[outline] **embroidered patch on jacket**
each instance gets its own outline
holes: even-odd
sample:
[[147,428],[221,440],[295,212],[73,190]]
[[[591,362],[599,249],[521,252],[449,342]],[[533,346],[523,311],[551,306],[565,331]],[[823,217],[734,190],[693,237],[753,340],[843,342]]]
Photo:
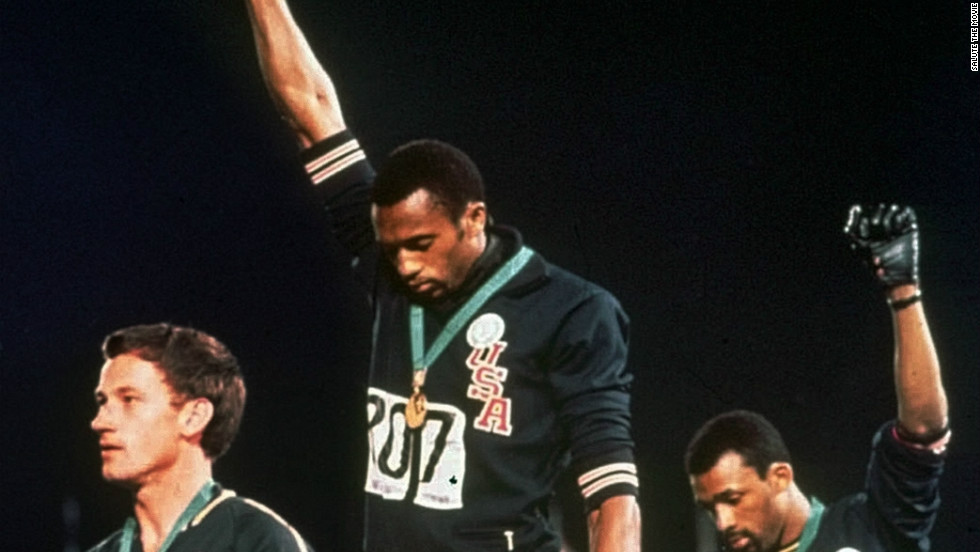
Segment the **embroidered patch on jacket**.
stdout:
[[467,366],[471,371],[471,382],[467,390],[467,397],[484,402],[481,412],[473,421],[473,427],[478,430],[505,436],[512,434],[511,415],[511,399],[503,396],[505,391],[504,383],[507,377],[508,369],[497,365],[501,354],[508,345],[502,339],[505,329],[505,323],[499,315],[492,313],[486,313],[475,319],[470,325],[467,331],[467,342],[473,349],[467,359]]

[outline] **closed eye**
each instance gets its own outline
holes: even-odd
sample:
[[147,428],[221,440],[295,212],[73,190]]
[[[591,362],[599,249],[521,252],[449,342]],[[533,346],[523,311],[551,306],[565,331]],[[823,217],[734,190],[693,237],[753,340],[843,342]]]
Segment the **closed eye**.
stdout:
[[425,235],[412,238],[401,243],[384,245],[382,247],[385,257],[392,261],[396,259],[401,251],[418,252],[426,252],[434,243],[436,237],[429,235]]
[[423,252],[429,249],[434,242],[434,237],[429,236],[425,236],[410,240],[404,244],[404,249],[411,251],[418,251]]
[[717,498],[717,501],[723,503],[734,506],[738,504],[743,496],[743,493],[726,493],[721,496]]

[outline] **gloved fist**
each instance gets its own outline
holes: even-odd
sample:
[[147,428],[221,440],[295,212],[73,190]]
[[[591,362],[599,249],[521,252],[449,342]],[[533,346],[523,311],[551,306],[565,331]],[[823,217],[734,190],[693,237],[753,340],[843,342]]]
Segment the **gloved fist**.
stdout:
[[849,239],[852,250],[870,266],[879,282],[886,287],[918,283],[918,259],[919,255],[918,230],[915,214],[911,207],[880,204],[876,206],[853,205],[850,209],[848,220],[844,230]]

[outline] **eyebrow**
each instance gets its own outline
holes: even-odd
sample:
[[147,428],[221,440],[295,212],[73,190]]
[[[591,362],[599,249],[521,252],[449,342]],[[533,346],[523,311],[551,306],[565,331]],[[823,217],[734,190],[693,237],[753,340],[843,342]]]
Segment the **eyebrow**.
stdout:
[[391,254],[401,249],[408,248],[415,248],[420,246],[422,242],[436,239],[437,235],[436,233],[428,233],[424,234],[416,235],[403,240],[384,242],[379,242],[380,245],[385,254]]
[[128,385],[125,385],[112,389],[110,393],[108,393],[103,389],[99,388],[94,391],[94,396],[96,400],[98,400],[103,397],[106,397],[110,394],[119,395],[127,393],[142,393],[138,388]]
[[742,491],[737,490],[733,489],[725,489],[724,491],[717,493],[712,497],[713,501],[725,500],[729,500],[733,497],[731,495],[742,494]]
[[438,233],[434,232],[430,232],[426,233],[422,233],[413,235],[401,240],[397,240],[386,242],[380,242],[384,246],[399,246],[437,237]]
[[720,501],[732,500],[733,495],[744,494],[742,490],[727,488],[704,499],[695,498],[695,502],[699,505],[704,506],[710,506]]

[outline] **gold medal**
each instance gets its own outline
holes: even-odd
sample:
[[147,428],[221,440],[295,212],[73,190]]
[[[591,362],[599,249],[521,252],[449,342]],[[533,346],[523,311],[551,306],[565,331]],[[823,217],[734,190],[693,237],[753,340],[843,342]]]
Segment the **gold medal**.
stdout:
[[415,387],[413,392],[406,405],[405,410],[405,417],[407,426],[411,429],[416,429],[420,427],[424,424],[426,415],[426,397],[421,391],[419,387]]

